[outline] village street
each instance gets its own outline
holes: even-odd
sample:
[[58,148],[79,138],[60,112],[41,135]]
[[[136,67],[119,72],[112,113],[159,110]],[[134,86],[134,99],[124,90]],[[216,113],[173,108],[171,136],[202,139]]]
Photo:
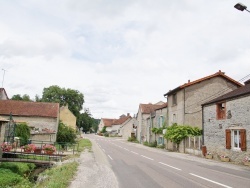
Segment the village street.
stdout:
[[[89,187],[118,187],[122,188],[133,187],[139,188],[174,187],[226,187],[249,187],[250,181],[250,168],[202,158],[185,154],[170,152],[164,150],[146,147],[140,144],[130,143],[124,140],[117,138],[106,138],[91,134],[87,134],[83,136],[90,139],[93,145],[93,153],[88,153],[87,155],[92,154],[92,163],[87,161],[83,161],[79,168],[80,170],[75,180],[76,183],[72,182],[72,187],[80,187],[86,185]],[[86,165],[89,171],[99,171],[97,172],[92,172],[91,176],[86,169]]]

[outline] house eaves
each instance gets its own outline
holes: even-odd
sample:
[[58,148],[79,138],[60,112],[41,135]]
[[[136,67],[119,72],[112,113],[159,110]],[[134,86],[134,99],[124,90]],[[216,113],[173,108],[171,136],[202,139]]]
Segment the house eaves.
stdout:
[[239,82],[231,78],[224,74],[226,73],[222,72],[220,70],[214,74],[201,78],[191,82],[189,80],[189,82],[182,85],[174,89],[169,91],[168,93],[164,94],[164,97],[171,95],[187,87],[197,84],[206,80],[220,76],[221,77],[238,86],[238,87],[242,87],[243,85]]

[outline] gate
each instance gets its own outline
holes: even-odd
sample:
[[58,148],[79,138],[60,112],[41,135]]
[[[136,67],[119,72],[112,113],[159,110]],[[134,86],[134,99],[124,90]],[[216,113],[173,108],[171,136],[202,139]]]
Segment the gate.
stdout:
[[5,128],[5,132],[4,139],[5,142],[12,143],[14,142],[15,132],[16,125],[12,117],[12,114],[10,114],[9,122],[8,123]]

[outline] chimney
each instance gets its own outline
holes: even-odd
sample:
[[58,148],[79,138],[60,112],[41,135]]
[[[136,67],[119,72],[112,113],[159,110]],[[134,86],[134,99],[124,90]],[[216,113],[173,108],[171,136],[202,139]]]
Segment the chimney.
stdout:
[[130,116],[130,113],[127,113],[127,117]]
[[245,84],[246,85],[250,84],[250,79],[249,79],[243,83]]

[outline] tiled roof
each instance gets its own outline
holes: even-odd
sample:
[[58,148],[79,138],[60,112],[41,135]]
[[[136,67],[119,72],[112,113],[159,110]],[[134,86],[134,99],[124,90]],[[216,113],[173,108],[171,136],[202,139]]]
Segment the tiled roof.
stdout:
[[155,109],[155,110],[164,109],[162,108],[167,108],[168,104],[167,102],[165,103],[160,106],[160,107]]
[[240,87],[243,86],[242,84],[235,80],[225,75],[225,73],[220,71],[220,70],[214,74],[207,76],[191,82],[189,80],[189,82],[182,85],[174,89],[169,91],[168,93],[164,94],[164,96],[166,96],[174,93],[186,87],[188,87],[192,85],[196,84],[209,79],[220,76]]
[[141,110],[142,114],[149,114],[157,109],[159,109],[163,107],[163,105],[164,105],[166,104],[158,105],[157,105],[149,103],[150,104],[140,104],[139,106]]
[[104,126],[109,127],[113,126],[111,125],[118,119],[116,119],[102,118],[104,125]]
[[227,100],[230,99],[236,98],[242,96],[249,95],[250,93],[250,85],[249,80],[246,82],[245,83],[246,85],[237,89],[234,90],[221,96],[206,103],[202,104],[203,105],[211,104],[214,103]]
[[111,127],[113,125],[120,125],[126,121],[130,118],[132,117],[130,116],[123,116],[118,119],[112,119],[106,118],[102,118],[104,125],[104,126],[109,127]]
[[27,116],[46,117],[57,117],[59,112],[59,103],[53,103],[35,102],[31,102],[12,100],[0,100],[0,115],[8,115],[11,113],[15,116]]

